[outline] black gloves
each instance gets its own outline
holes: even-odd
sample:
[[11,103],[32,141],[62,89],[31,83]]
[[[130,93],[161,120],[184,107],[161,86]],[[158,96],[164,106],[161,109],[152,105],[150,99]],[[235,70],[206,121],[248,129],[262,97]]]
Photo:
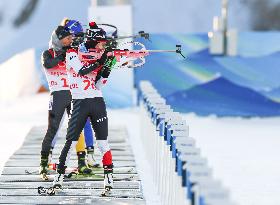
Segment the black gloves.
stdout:
[[95,85],[97,82],[102,76],[101,77],[102,71],[99,71],[95,79]]
[[96,77],[95,82],[97,82],[101,77],[106,78],[108,78],[111,72],[111,70],[114,64],[115,57],[114,56],[110,56],[106,58],[106,62],[104,64],[103,62],[103,67],[98,73]]
[[117,46],[117,42],[113,40],[111,40],[107,42],[105,46],[105,50],[107,50],[109,52],[113,50],[114,48],[115,50]]
[[100,64],[105,64],[105,63],[109,57],[107,55],[108,53],[113,51],[114,47],[113,49],[112,42],[115,42],[113,41],[108,41],[105,46],[105,48],[104,52],[99,60]]
[[102,77],[104,78],[108,78],[110,74],[111,70],[111,68],[107,66],[104,66],[104,69],[102,73]]
[[107,56],[108,52],[106,52],[106,49],[99,60],[98,60],[100,64],[104,64],[107,59]]
[[114,64],[115,57],[113,56],[109,56],[111,57],[108,57],[103,67],[102,77],[104,78],[108,78],[110,74],[112,68]]

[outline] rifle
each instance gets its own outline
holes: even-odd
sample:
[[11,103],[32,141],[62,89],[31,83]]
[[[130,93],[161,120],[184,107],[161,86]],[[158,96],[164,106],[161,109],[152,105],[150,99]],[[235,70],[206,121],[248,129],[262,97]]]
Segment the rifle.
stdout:
[[[118,36],[117,31],[118,31],[116,26],[109,24],[97,24],[100,26],[105,26],[110,27],[114,29],[114,31],[110,37],[108,35],[106,38],[106,43],[105,47],[110,48],[110,52],[107,53],[107,56],[111,56],[115,57],[117,62],[119,62],[118,67],[126,66],[131,68],[135,68],[141,66],[145,64],[145,57],[153,53],[164,53],[171,52],[180,54],[184,58],[186,57],[182,54],[181,45],[176,45],[176,50],[147,50],[143,43],[132,41],[123,43],[119,46],[117,40],[122,40],[128,38],[143,38],[150,41],[150,34],[143,31],[139,31],[137,35],[123,36]],[[100,49],[88,48],[86,49],[78,49],[78,55],[81,61],[90,61],[100,59],[105,50]],[[117,47],[121,48],[127,44],[131,44],[131,46],[140,46],[140,50],[118,49]],[[93,31],[91,30],[94,25],[94,22],[89,23],[90,28],[86,30],[89,37],[91,37]],[[124,59],[127,62],[122,63],[120,61]],[[141,62],[136,63],[137,59]]]
[[[121,59],[124,58],[128,59],[130,58],[131,60],[125,62],[118,66],[120,67],[128,65],[129,68],[134,68],[139,67],[145,64],[145,57],[151,54],[152,53],[176,53],[180,54],[184,59],[186,57],[182,54],[181,45],[176,45],[176,49],[174,50],[147,50],[143,44],[138,42],[128,42],[125,44],[129,43],[133,43],[135,45],[139,45],[143,48],[139,50],[119,49],[114,49],[110,52],[107,53],[107,56],[113,56],[115,57],[117,62],[121,62]],[[79,51],[78,54],[80,60],[85,61],[90,61],[99,59],[102,55],[104,51],[104,49],[89,49],[88,52],[83,52]],[[128,63],[132,61],[134,63],[139,58],[140,62],[136,64],[130,64]]]

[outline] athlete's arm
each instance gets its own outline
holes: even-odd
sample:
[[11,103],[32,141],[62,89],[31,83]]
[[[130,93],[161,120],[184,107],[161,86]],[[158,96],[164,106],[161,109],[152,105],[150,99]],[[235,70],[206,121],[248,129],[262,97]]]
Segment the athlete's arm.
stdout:
[[116,58],[111,56],[112,57],[108,57],[105,62],[103,68],[98,74],[96,77],[95,82],[97,89],[99,89],[107,83],[107,80],[110,74],[112,69],[116,63]]
[[99,65],[103,65],[107,58],[107,52],[104,52],[101,57],[100,59],[99,59],[94,63],[84,66],[79,70],[78,74],[83,75],[85,75],[95,70],[101,66]]
[[64,61],[65,57],[62,55],[56,56],[58,57],[53,57],[49,51],[47,50],[43,52],[41,58],[42,65],[47,69],[53,68],[53,67],[57,66],[60,62]]
[[111,57],[108,57],[104,64],[104,70],[103,68],[101,76],[104,78],[108,78],[111,72],[111,71],[115,65],[117,61],[115,57],[113,56],[109,56]]
[[75,72],[83,76],[93,71],[99,67],[99,66],[104,64],[107,58],[107,53],[104,52],[101,57],[101,58],[96,61],[96,62],[86,65],[83,64],[79,59],[77,51],[73,49],[69,49],[67,52],[66,57],[66,64],[67,68],[73,68]]

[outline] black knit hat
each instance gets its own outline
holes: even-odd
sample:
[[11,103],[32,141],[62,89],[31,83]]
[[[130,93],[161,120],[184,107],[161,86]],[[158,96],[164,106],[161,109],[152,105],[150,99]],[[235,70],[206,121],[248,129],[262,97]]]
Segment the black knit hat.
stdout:
[[60,40],[70,35],[72,35],[72,34],[68,28],[63,26],[58,26],[55,31],[56,34],[59,40]]
[[89,29],[86,30],[86,40],[97,41],[104,41],[108,40],[106,38],[106,32],[101,28],[99,28],[95,22],[90,22],[89,25]]

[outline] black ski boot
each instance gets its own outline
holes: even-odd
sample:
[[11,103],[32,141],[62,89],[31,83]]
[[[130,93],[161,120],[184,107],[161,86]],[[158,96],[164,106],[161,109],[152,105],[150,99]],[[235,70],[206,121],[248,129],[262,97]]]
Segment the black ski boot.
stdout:
[[41,179],[46,180],[48,180],[48,175],[47,177],[48,171],[48,155],[42,155],[41,153],[41,160],[40,165],[39,172]]
[[78,172],[81,174],[92,174],[92,169],[88,168],[88,167],[85,161],[85,157],[86,153],[84,152],[79,152],[77,153],[78,159]]
[[61,168],[58,165],[57,169],[57,173],[54,178],[53,184],[53,188],[56,189],[62,189],[62,185],[64,180],[65,171],[67,167],[65,166]]

